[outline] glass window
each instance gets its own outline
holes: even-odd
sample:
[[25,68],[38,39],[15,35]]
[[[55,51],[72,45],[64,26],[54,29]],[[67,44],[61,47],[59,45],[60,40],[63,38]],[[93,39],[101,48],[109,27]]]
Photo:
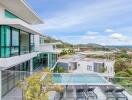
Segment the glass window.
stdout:
[[11,34],[10,27],[9,26],[5,26],[5,36],[6,42],[6,46],[10,46],[10,32]]
[[1,47],[1,57],[5,57],[5,51],[4,47]]
[[19,18],[17,16],[6,10],[5,11],[5,16],[8,18]]
[[10,33],[10,27],[8,26],[1,26],[1,46],[10,46],[10,35],[11,31]]
[[[34,35],[32,34],[30,35],[29,33],[22,31],[20,33],[19,29],[14,28],[6,25],[1,25],[3,26],[0,26],[1,31],[0,34],[0,57],[4,58],[12,56],[16,56],[20,54],[18,53],[23,54],[31,52],[29,51],[34,51],[35,47],[34,49]],[[21,42],[22,43],[19,43],[19,38]],[[20,44],[20,46],[18,45]]]
[[11,48],[7,47],[5,49],[5,56],[8,57],[10,56],[10,49]]
[[5,46],[5,27],[3,26],[1,26],[1,46]]
[[18,46],[19,44],[19,30],[12,28],[12,46]]
[[17,56],[19,52],[19,51],[18,47],[11,47],[11,55],[13,56]]
[[31,40],[30,39],[30,44],[31,48],[30,46],[32,52],[33,50],[34,52],[34,35],[31,34],[30,36]]

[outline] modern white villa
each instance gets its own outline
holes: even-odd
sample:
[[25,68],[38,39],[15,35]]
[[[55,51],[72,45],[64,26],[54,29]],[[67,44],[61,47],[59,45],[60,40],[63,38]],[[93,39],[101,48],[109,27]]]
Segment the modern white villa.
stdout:
[[115,74],[114,69],[114,65],[115,61],[114,60],[102,59],[95,59],[87,58],[83,55],[80,55],[76,56],[72,57],[74,58],[62,59],[58,60],[58,64],[59,66],[63,66],[65,70],[65,71],[73,73],[90,73],[92,72],[99,73],[103,76],[106,77],[113,78]]
[[51,44],[45,44],[44,41],[45,37],[42,34],[42,33],[32,27],[32,25],[43,24],[43,20],[40,19],[36,12],[34,12],[30,6],[24,1],[26,0],[0,0],[0,70],[1,68],[0,77],[0,100],[1,100],[1,97],[5,95],[16,85],[17,81],[23,78],[22,75],[18,74],[17,75],[10,72],[5,71],[7,70],[14,71],[21,71],[32,72],[44,66],[53,67],[57,60],[57,54],[55,50],[55,46]]
[[[41,70],[45,67],[49,67],[53,70],[56,66],[60,66],[64,67],[65,73],[53,73],[52,82],[53,80],[54,85],[59,85],[64,86],[64,90],[61,94],[55,91],[52,91],[49,96],[49,100],[132,100],[132,96],[124,89],[116,87],[109,79],[113,79],[115,74],[114,71],[114,61],[106,59],[101,60],[97,59],[90,59],[86,58],[85,54],[77,54],[71,58],[58,60],[58,54],[56,48],[56,43],[45,43],[45,36],[39,31],[34,28],[33,29],[33,25],[43,24],[44,22],[32,8],[27,4],[25,0],[0,0],[0,100],[22,100],[22,93],[16,90],[14,90],[18,81],[22,80],[26,77],[30,76],[34,72]],[[45,75],[44,79],[47,76]]]

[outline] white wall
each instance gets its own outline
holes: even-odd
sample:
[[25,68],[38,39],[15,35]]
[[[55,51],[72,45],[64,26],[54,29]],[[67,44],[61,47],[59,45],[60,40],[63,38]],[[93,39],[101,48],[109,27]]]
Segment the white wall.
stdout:
[[106,74],[110,74],[108,75],[113,77],[115,74],[114,69],[114,65],[115,61],[107,61],[105,64],[106,69],[107,68]]
[[0,5],[0,19],[1,21],[4,17],[4,7]]
[[[84,72],[90,72],[94,72],[94,63],[104,63],[104,67],[108,70],[104,73],[101,74],[103,75],[113,77],[114,77],[115,72],[114,71],[114,65],[115,61],[96,61],[92,60],[94,61],[78,61],[77,63],[77,67],[78,71],[79,69]],[[92,68],[92,70],[90,71],[91,70],[87,70],[87,66],[91,66]],[[78,66],[79,65],[81,66]]]

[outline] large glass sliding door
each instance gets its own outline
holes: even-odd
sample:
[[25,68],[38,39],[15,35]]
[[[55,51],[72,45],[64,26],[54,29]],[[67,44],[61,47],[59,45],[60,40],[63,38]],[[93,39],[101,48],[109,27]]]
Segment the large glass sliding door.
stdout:
[[10,38],[11,34],[10,27],[6,26],[1,26],[0,39],[1,37],[0,41],[1,39],[0,44],[0,48],[1,48],[0,52],[0,56],[4,58],[5,57],[9,57],[10,55],[10,43],[11,39]]
[[30,47],[29,42],[30,44],[30,35],[27,33],[23,31],[20,31],[20,54],[24,54],[29,53]]
[[0,25],[0,58],[5,58],[15,56],[22,54],[31,53],[29,52],[34,52],[34,35],[30,33],[24,31],[20,31],[20,30],[6,25],[2,25],[1,27]]
[[19,34],[20,34],[18,29],[12,28],[11,33],[11,41],[12,39],[11,44],[11,56],[15,56],[19,55]]
[[19,30],[11,27],[9,26],[0,26],[0,41],[1,39],[0,44],[0,57],[2,58],[6,58],[11,56],[15,56],[18,55],[19,47]]
[[20,54],[24,54],[29,53],[34,51],[34,35],[23,31],[20,31]]

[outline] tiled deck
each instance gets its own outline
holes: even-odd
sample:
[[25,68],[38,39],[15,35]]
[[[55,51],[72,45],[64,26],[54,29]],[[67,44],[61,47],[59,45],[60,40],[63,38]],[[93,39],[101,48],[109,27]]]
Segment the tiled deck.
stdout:
[[22,93],[21,89],[17,88],[15,88],[11,90],[7,95],[3,96],[2,100],[22,100]]

